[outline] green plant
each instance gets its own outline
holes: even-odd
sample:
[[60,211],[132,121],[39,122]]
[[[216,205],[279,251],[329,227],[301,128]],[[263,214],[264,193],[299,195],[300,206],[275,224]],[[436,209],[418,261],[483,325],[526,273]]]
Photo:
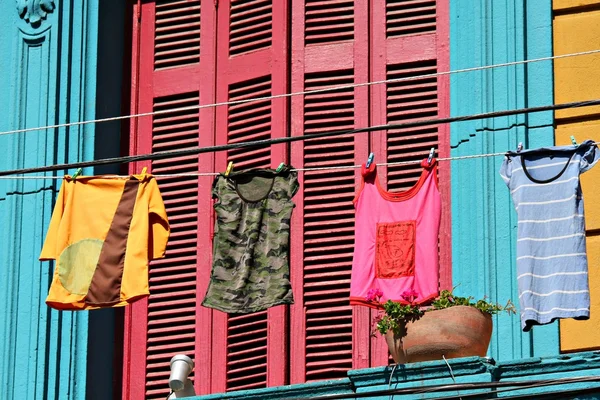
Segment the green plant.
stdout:
[[406,305],[388,300],[382,305],[384,309],[384,314],[379,317],[376,322],[376,328],[382,335],[391,330],[397,335],[400,334],[406,322],[417,319],[423,315],[424,311],[417,306],[410,304]]
[[432,303],[432,309],[438,310],[460,305],[473,307],[485,313],[492,314],[496,314],[502,311],[505,311],[509,313],[516,313],[516,309],[511,300],[508,300],[506,305],[495,304],[487,301],[485,295],[484,298],[473,302],[474,298],[472,296],[466,297],[462,297],[453,295],[452,291],[443,290],[437,298]]
[[[420,307],[413,302],[418,298],[418,293],[411,291],[404,292],[401,297],[407,304],[396,302],[389,300],[382,304],[378,304],[384,309],[375,321],[376,325],[376,330],[383,335],[392,330],[395,335],[401,335],[406,323],[420,318],[426,312],[435,310],[439,310],[455,306],[468,306],[473,307],[487,314],[496,314],[505,310],[508,314],[516,313],[516,309],[513,303],[509,299],[505,306],[488,302],[485,298],[475,301],[473,297],[465,297],[455,296],[450,290],[443,290],[440,294],[431,304],[429,308]],[[368,292],[366,300],[370,302],[378,302],[379,298],[384,294],[377,290],[372,290]]]

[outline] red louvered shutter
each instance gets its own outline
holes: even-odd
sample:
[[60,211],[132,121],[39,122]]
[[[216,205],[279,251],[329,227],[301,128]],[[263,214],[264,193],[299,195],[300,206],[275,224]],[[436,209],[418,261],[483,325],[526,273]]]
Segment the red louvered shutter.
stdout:
[[[210,344],[211,311],[198,308],[198,295],[205,292],[210,268],[210,232],[204,228],[209,222],[198,218],[206,219],[211,206],[210,199],[211,177],[158,178],[171,226],[171,232],[165,259],[151,262],[149,274],[150,297],[134,303],[126,308],[123,393],[124,399],[165,399],[169,393],[168,380],[170,370],[169,361],[173,355],[182,353],[192,357],[202,368],[196,368],[193,377],[197,393],[209,392],[210,372]],[[142,4],[141,27],[137,30],[137,17],[134,22],[134,43],[141,44],[133,50],[132,113],[141,113],[214,103],[215,97],[214,79],[215,65],[215,13],[213,0],[159,0]],[[140,118],[131,122],[130,150],[132,154],[191,148],[213,144],[214,109],[193,109]],[[206,172],[213,169],[212,155],[203,155],[161,160],[133,165],[131,171],[139,173],[143,165],[148,166],[152,173],[158,174]]]
[[[296,303],[291,307],[290,360],[290,375],[291,383],[346,377],[346,370],[369,367],[369,311],[363,308],[352,309],[349,305],[349,291],[354,239],[354,210],[352,201],[360,174],[358,169],[308,171],[299,173],[301,188],[295,200],[297,205],[292,221],[292,282]],[[296,92],[364,82],[368,81],[368,2],[364,0],[299,0],[292,2],[292,92]],[[292,136],[368,126],[368,90],[365,86],[302,96],[294,96],[291,101]],[[296,167],[350,166],[363,162],[368,154],[368,135],[362,134],[292,143],[292,164]]]
[[[220,0],[218,7],[217,81],[217,102],[233,101],[287,93],[288,12],[287,2],[278,0]],[[235,315],[214,311],[213,361],[212,392],[218,392],[274,386],[286,384],[288,367],[286,331],[288,306],[276,306],[265,311],[244,315]],[[287,99],[276,99],[217,107],[216,115],[216,144],[225,144],[287,136]],[[280,162],[286,162],[286,145],[275,145],[268,148],[235,150],[216,154],[216,170],[224,171],[229,161],[233,162],[236,170],[260,167],[277,167]]]
[[[371,81],[431,75],[448,70],[448,19],[447,2],[432,0],[389,0],[385,2],[377,2],[372,6],[371,49]],[[404,123],[417,120],[449,116],[447,76],[430,76],[420,78],[371,86],[371,124],[376,125]],[[439,150],[439,157],[449,156],[449,130],[446,125],[389,130],[372,134],[372,146],[377,162],[393,162],[422,160],[428,156],[431,146]],[[449,163],[441,163],[439,169],[440,188],[442,193],[443,215],[440,239],[440,283],[443,288],[451,287],[449,227],[450,198],[449,189]],[[381,181],[390,190],[405,190],[416,183],[421,171],[418,163],[378,168]],[[383,365],[388,362],[387,349],[383,338],[372,338],[372,365]]]

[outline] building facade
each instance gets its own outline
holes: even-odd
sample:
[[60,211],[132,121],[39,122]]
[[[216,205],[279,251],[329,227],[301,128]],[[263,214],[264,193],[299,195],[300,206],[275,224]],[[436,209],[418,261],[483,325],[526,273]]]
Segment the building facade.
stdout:
[[[85,1],[79,6],[60,0],[2,2],[0,85],[8,95],[0,98],[0,147],[9,150],[0,163],[1,170],[302,135],[599,98],[593,82],[599,73],[593,55],[458,73],[448,71],[597,49],[599,1],[493,1],[391,0],[282,1],[264,0]],[[230,315],[202,307],[211,269],[213,218],[210,175],[158,178],[172,230],[166,257],[150,267],[150,296],[123,309],[86,312],[57,312],[44,305],[53,265],[37,261],[60,180],[0,179],[0,217],[6,223],[0,252],[2,296],[0,327],[5,336],[0,392],[2,398],[87,398],[162,399],[168,395],[169,361],[174,354],[186,354],[197,361],[192,378],[198,395],[257,398],[380,390],[392,373],[385,340],[371,335],[374,312],[348,304],[354,233],[353,197],[361,176],[358,169],[300,171],[291,232],[291,275],[295,304],[246,315]],[[156,174],[222,173],[231,160],[237,169],[278,166],[282,161],[298,168],[350,166],[365,162],[370,151],[378,163],[421,160],[433,146],[441,157],[503,152],[522,142],[529,148],[568,143],[571,137],[596,139],[597,111],[590,107],[553,113],[547,112],[424,127],[387,130],[279,144],[259,149],[241,149],[86,170],[85,174],[139,173],[144,166]],[[508,192],[498,173],[501,157],[440,162],[439,171],[443,207],[439,249],[441,288],[455,288],[458,295],[487,296],[500,303],[518,299],[515,272],[516,218]],[[452,360],[456,382],[495,382],[536,378],[552,371],[555,377],[593,375],[596,353],[563,354],[600,348],[596,317],[586,321],[563,321],[522,333],[518,316],[496,316],[489,355],[496,363],[486,359]],[[593,182],[599,171],[584,174],[592,303],[600,302],[598,237],[600,219]],[[443,362],[410,366],[395,381],[397,387],[453,382]],[[380,178],[388,190],[406,190],[417,181],[420,170],[409,164],[380,168]],[[126,120],[6,134],[2,132],[120,115],[158,113]],[[270,96],[276,98],[207,107],[199,106]],[[290,96],[280,95],[339,87],[334,90]],[[402,78],[385,84],[362,83]],[[19,379],[25,369],[29,380]]]

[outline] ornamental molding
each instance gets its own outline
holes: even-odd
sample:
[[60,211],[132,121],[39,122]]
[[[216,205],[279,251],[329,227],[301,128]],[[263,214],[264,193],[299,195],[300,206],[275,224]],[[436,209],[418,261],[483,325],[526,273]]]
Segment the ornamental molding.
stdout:
[[35,26],[40,24],[42,20],[46,18],[47,14],[52,12],[55,8],[55,4],[54,0],[16,0],[17,6],[17,10],[20,17],[30,24]]

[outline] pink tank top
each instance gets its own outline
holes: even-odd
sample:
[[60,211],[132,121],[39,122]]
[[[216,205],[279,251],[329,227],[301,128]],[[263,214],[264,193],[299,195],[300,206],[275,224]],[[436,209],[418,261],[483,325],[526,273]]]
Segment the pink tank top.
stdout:
[[405,304],[409,303],[422,304],[431,300],[438,295],[439,272],[438,267],[438,239],[441,211],[440,194],[437,185],[437,160],[433,159],[429,166],[426,159],[421,162],[423,170],[418,182],[409,190],[402,192],[386,192],[380,184],[374,163],[367,169],[362,165],[362,184],[354,200],[356,212],[355,225],[355,243],[350,292],[350,304],[378,308],[377,302],[367,301],[376,293],[382,297],[378,301],[383,303],[389,299]]

